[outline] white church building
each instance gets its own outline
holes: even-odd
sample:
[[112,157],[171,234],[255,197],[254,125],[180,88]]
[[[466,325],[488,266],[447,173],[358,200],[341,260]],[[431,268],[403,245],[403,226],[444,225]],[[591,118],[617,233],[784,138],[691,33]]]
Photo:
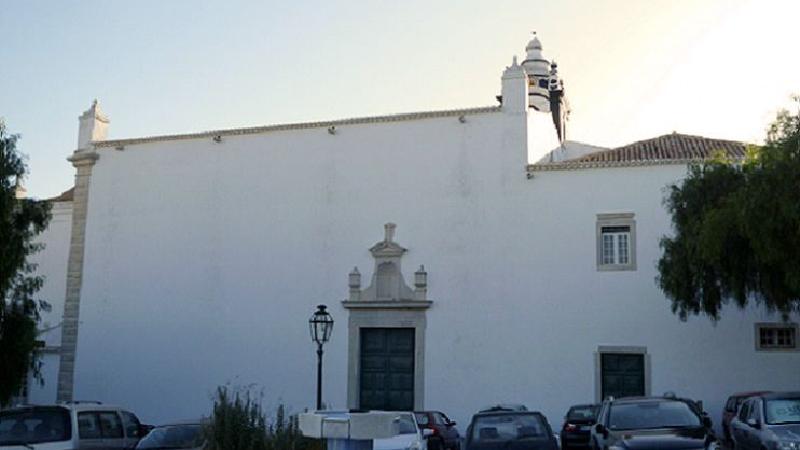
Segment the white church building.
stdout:
[[670,218],[662,203],[666,187],[686,177],[688,165],[721,150],[735,158],[744,157],[743,143],[673,133],[615,148],[602,148],[566,140],[569,108],[557,69],[542,54],[540,41],[534,37],[522,62],[515,61],[502,72],[501,97],[487,91],[487,107],[107,140],[108,119],[95,104],[81,116],[78,145],[68,158],[76,170],[75,186],[54,200],[53,222],[41,238],[47,248],[36,256],[47,282],[41,295],[55,306],[43,323],[45,386],[29,385],[29,401],[97,400],[126,406],[150,423],[210,414],[211,397],[218,385],[249,386],[263,393],[268,408],[283,403],[295,412],[315,406],[316,356],[306,322],[318,304],[326,304],[335,321],[331,341],[325,346],[323,401],[332,408],[441,409],[463,424],[480,407],[500,402],[523,403],[546,414],[556,427],[570,404],[596,402],[607,396],[659,394],[669,390],[701,401],[717,423],[724,399],[733,391],[799,389],[798,327],[760,309],[727,307],[717,324],[702,316],[681,322],[656,284],[659,239],[671,233]]

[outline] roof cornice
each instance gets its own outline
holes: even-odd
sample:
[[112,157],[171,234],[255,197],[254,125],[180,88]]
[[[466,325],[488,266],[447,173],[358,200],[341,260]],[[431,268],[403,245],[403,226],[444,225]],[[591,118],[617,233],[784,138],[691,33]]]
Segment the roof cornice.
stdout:
[[500,112],[501,108],[497,106],[489,106],[463,109],[417,112],[378,116],[354,118],[329,121],[294,123],[216,130],[185,134],[161,135],[123,139],[96,141],[91,143],[97,148],[114,147],[163,141],[194,139],[257,134],[280,131],[301,130],[334,126],[381,123],[448,117],[453,117]]
[[[666,165],[680,165],[697,164],[712,161],[714,158],[686,158],[682,159],[646,160],[620,161],[600,161],[582,162],[568,161],[556,163],[534,164],[527,165],[527,172],[561,171],[606,168],[631,167],[659,166]],[[731,158],[735,161],[740,161],[744,158]]]

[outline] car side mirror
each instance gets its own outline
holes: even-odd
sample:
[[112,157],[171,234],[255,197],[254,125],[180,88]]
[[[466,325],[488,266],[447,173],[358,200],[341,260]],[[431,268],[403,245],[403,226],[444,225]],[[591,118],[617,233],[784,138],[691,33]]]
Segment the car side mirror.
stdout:
[[428,438],[434,434],[434,430],[433,430],[429,428],[426,428],[422,430],[422,434],[424,438]]
[[711,418],[706,415],[705,415],[701,418],[701,422],[704,427],[709,429],[713,427],[713,423],[711,419]]
[[753,418],[749,418],[746,422],[748,426],[759,429],[761,427],[759,422],[758,420]]
[[455,426],[456,425],[458,424],[454,421],[449,421],[451,422],[448,422],[446,426],[451,427]]
[[597,424],[596,423],[595,428],[596,433],[603,435],[604,438],[607,438],[609,433],[607,428],[602,424]]

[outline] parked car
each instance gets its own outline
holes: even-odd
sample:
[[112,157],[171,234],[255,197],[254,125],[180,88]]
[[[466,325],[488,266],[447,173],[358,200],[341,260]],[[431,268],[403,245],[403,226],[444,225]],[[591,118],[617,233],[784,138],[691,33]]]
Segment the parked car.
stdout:
[[136,446],[136,450],[153,449],[188,450],[200,450],[205,448],[206,440],[203,430],[205,422],[198,420],[186,422],[169,424],[153,427],[148,434],[141,439]]
[[769,391],[754,391],[752,392],[743,392],[732,394],[727,400],[722,415],[722,422],[723,436],[727,442],[731,442],[730,427],[730,422],[735,417],[738,410],[743,401],[749,397],[769,393]]
[[659,449],[699,449],[716,450],[718,446],[712,427],[711,419],[698,411],[699,404],[690,400],[671,397],[633,397],[618,399],[609,399],[603,402],[598,414],[596,424],[591,430],[590,445],[593,450],[618,449],[642,450]]
[[591,428],[595,423],[598,410],[600,405],[596,404],[572,405],[565,416],[564,423],[560,434],[561,446],[562,450],[582,449],[588,448]]
[[465,450],[557,450],[558,446],[555,436],[545,416],[539,412],[498,410],[494,411],[480,412],[473,416],[467,431]]
[[456,422],[450,420],[444,413],[437,411],[421,411],[415,413],[416,419],[418,424],[421,429],[430,429],[432,434],[427,440],[427,444],[428,450],[460,450],[461,444],[461,437],[456,426]]
[[71,402],[57,405],[43,406],[20,406],[0,411],[0,449],[39,450],[68,450],[82,448],[100,448],[133,449],[142,434],[142,427],[137,417],[132,413],[115,406],[105,405],[98,402]]
[[427,450],[427,438],[433,435],[432,430],[427,428],[421,428],[417,422],[415,414],[410,412],[398,412],[397,418],[399,429],[398,434],[390,438],[380,439],[373,440],[373,450]]
[[760,450],[764,449],[773,450],[800,450],[800,392],[783,392],[762,394],[748,398],[741,404],[737,415],[731,420],[730,429],[734,450]]

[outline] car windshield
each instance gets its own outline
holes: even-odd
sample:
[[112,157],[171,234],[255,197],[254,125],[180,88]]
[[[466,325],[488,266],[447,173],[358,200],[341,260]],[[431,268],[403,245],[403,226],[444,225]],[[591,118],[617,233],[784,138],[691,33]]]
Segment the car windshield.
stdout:
[[701,427],[701,419],[686,403],[679,401],[659,401],[655,402],[627,403],[612,404],[609,411],[609,430],[623,430],[669,428]]
[[138,449],[168,449],[191,448],[199,447],[203,444],[204,438],[202,426],[198,424],[189,424],[185,425],[174,425],[157,427],[152,430],[140,441],[136,447]]
[[398,417],[399,425],[399,429],[398,434],[414,434],[418,432],[418,428],[416,423],[414,419],[411,414],[404,414]]
[[495,415],[479,416],[474,419],[472,426],[472,440],[477,442],[506,441],[516,439],[544,437],[547,436],[547,429],[540,415],[536,414],[504,414],[500,415]]
[[765,403],[765,419],[768,424],[777,424],[800,423],[800,398],[792,398],[788,399],[768,399]]
[[0,412],[0,445],[20,445],[64,441],[71,439],[71,423],[68,411],[62,408],[49,408],[45,409],[33,408],[35,409],[11,410]]
[[567,421],[591,421],[595,420],[596,415],[598,407],[594,405],[584,405],[582,406],[575,406],[570,409],[567,415]]

